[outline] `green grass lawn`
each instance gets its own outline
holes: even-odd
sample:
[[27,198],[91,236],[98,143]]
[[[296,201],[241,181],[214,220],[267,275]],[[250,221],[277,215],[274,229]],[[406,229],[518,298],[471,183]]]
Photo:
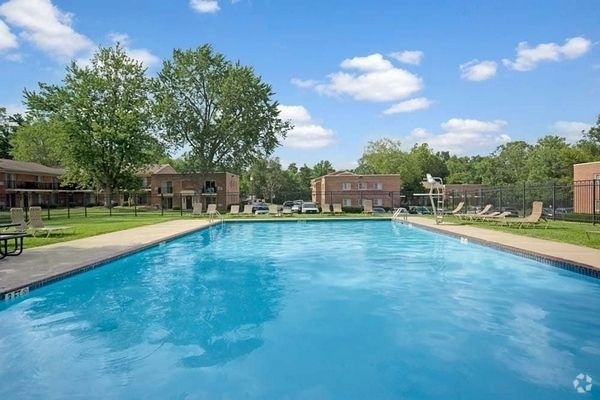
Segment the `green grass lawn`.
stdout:
[[594,226],[589,223],[583,223],[559,221],[549,221],[548,227],[545,230],[543,221],[535,227],[525,226],[519,229],[517,226],[509,226],[497,224],[492,222],[472,221],[464,221],[452,216],[444,217],[444,221],[450,221],[466,225],[476,226],[482,228],[510,233],[524,236],[550,240],[600,249],[600,234],[593,234],[588,238],[585,231],[600,231],[600,226]]
[[[46,213],[43,220],[47,226],[58,225],[75,227],[74,233],[67,232],[62,235],[53,234],[49,237],[42,236],[34,237],[29,236],[25,238],[24,244],[26,248],[30,248],[112,232],[183,218],[208,218],[204,216],[192,216],[189,211],[183,213],[179,211],[166,211],[162,216],[160,212],[140,212],[136,215],[130,210],[114,210],[111,216],[105,208],[89,208],[86,213],[80,210],[75,210],[71,213],[51,211],[50,219]],[[451,216],[446,216],[444,222],[453,222],[526,236],[585,246],[600,249],[600,234],[586,236],[586,231],[600,230],[600,226],[594,226],[590,224],[559,221],[550,221],[548,228],[544,229],[543,225],[532,227],[517,228],[504,226],[488,222],[479,222],[463,221]],[[279,216],[250,216],[222,214],[223,219],[239,218],[252,220],[262,218],[285,220],[304,218],[364,218],[365,214],[344,213],[336,216],[330,214]],[[375,215],[371,218],[389,217],[392,215]]]

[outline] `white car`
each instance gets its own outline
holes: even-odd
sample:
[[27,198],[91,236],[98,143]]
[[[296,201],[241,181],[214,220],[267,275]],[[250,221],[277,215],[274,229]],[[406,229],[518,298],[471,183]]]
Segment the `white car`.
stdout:
[[312,213],[319,213],[319,209],[317,205],[315,203],[311,202],[303,202],[301,208],[301,213],[307,213],[305,214]]

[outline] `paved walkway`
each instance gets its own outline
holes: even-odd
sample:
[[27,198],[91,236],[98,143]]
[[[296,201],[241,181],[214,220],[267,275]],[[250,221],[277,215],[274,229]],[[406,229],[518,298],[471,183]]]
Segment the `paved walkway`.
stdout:
[[[148,247],[166,240],[197,230],[210,224],[207,220],[186,219],[167,222],[60,243],[25,250],[21,255],[0,260],[0,300],[7,294],[25,287],[25,291],[44,283],[142,248]],[[454,235],[486,242],[508,248],[541,255],[561,261],[570,262],[600,271],[600,250],[532,238],[465,225],[447,223],[436,225],[434,219],[412,216],[407,221],[430,229],[436,229]]]

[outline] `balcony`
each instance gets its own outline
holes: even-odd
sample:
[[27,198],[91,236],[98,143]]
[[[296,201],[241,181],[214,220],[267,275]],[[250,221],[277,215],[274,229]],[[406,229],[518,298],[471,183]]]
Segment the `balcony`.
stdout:
[[17,181],[9,180],[5,182],[5,189],[26,190],[57,190],[62,188],[58,183],[54,182],[47,182],[25,181]]

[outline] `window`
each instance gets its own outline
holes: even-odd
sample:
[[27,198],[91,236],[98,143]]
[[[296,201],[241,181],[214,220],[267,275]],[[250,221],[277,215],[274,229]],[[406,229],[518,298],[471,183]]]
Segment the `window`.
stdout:
[[209,180],[205,181],[204,192],[207,193],[216,193],[216,182],[214,181],[207,181]]
[[351,190],[351,183],[345,182],[346,183],[342,183],[342,190]]
[[595,211],[596,213],[600,213],[600,200],[596,200],[595,203]]
[[170,181],[164,181],[166,182],[161,182],[161,186],[158,189],[158,193],[161,194],[172,194],[173,192],[172,182]]
[[365,190],[367,189],[367,185],[365,183],[361,182],[359,182],[358,185],[358,190]]
[[342,205],[345,206],[352,206],[352,202],[351,199],[343,199],[342,201]]
[[373,205],[376,206],[383,206],[383,202],[382,199],[378,198],[379,199],[374,199],[373,201]]
[[375,190],[382,190],[382,183],[378,182],[376,183],[374,183],[373,188]]

